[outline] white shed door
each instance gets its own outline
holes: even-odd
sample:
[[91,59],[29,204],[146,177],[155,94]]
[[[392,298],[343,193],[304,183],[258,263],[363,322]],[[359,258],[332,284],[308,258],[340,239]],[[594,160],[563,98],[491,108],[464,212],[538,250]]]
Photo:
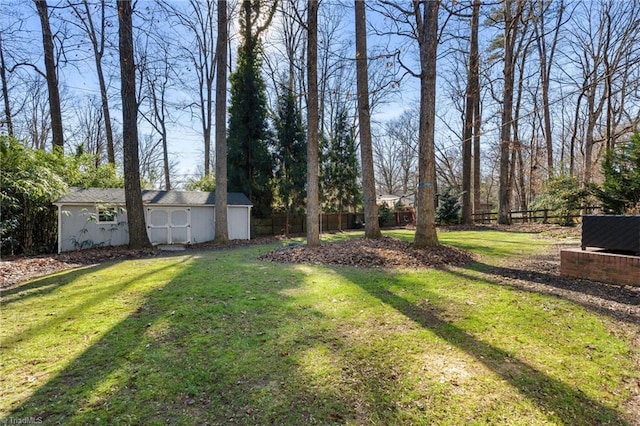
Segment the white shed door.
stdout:
[[149,237],[153,245],[162,244],[171,244],[190,243],[191,235],[191,221],[190,208],[147,208],[147,225]]

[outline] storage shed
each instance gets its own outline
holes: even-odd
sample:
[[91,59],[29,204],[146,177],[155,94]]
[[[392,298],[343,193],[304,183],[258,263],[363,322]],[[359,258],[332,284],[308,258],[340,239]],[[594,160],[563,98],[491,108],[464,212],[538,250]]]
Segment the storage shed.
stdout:
[[[72,188],[71,191],[54,202],[58,209],[58,252],[94,247],[123,245],[128,244],[128,231],[124,189],[98,188]],[[149,240],[155,245],[174,244],[195,244],[213,240],[215,233],[215,192],[142,190],[142,197]],[[228,200],[227,214],[229,239],[250,239],[250,220],[252,203],[243,193],[228,193]]]

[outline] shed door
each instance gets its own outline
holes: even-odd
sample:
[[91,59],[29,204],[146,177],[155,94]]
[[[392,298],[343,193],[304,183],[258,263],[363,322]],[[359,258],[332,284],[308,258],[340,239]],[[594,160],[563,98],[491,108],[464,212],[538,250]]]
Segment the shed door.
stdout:
[[190,229],[191,221],[190,208],[155,208],[149,207],[147,210],[147,224],[148,234],[152,244],[156,245],[161,244],[172,244],[189,243],[191,236]]

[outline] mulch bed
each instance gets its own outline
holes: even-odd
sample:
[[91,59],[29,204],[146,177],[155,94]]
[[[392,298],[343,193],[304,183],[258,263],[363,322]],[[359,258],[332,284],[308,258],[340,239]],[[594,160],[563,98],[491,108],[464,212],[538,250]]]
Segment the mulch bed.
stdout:
[[353,238],[316,247],[309,247],[303,244],[293,244],[271,251],[260,257],[261,260],[284,263],[295,263],[340,265],[364,268],[415,268],[438,267],[446,265],[462,265],[472,262],[474,258],[473,254],[463,250],[444,245],[434,248],[419,249],[414,247],[409,243],[390,237],[383,237],[378,239]]

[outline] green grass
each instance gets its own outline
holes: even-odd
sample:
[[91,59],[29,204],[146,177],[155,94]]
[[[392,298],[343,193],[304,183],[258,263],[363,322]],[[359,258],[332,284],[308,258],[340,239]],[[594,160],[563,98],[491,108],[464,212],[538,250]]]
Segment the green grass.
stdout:
[[[61,273],[29,282],[3,293],[0,338],[0,414],[5,422],[28,418],[42,419],[46,424],[293,424],[572,424],[624,424],[634,417],[624,406],[639,378],[635,364],[638,354],[632,346],[628,328],[607,317],[557,297],[522,291],[493,282],[478,266],[510,261],[547,249],[549,242],[528,234],[484,231],[440,233],[441,242],[472,250],[481,256],[479,264],[443,270],[384,271],[337,267],[271,264],[256,259],[275,245],[119,262]],[[411,233],[393,230],[392,235],[410,241]]]

